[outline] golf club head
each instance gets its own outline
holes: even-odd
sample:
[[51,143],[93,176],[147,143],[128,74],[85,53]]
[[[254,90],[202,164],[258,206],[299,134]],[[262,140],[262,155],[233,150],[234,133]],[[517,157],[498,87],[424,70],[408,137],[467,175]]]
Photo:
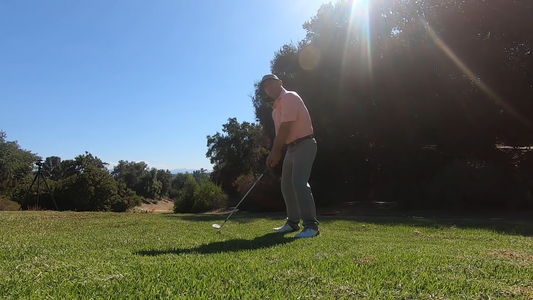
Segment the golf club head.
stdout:
[[213,224],[212,227],[216,229],[220,229],[221,227],[221,225],[217,224]]

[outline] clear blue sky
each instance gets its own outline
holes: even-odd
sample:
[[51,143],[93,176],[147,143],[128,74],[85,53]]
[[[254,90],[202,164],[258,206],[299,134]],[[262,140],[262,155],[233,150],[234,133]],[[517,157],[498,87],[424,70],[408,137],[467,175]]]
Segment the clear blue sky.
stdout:
[[193,168],[213,168],[206,156],[206,136],[215,134],[229,118],[235,117],[240,121],[254,122],[255,118],[250,96],[254,91],[254,82],[270,71],[270,61],[283,44],[302,40],[306,34],[301,25],[314,16],[324,0],[271,0],[266,2],[253,0],[209,1],[177,0],[156,1],[114,0],[68,1],[64,0],[38,1],[1,0],[0,6],[0,129],[7,133],[7,141],[17,140],[22,148],[44,157],[53,156],[70,159],[87,151],[113,165],[120,160],[145,161],[151,166],[162,169]]

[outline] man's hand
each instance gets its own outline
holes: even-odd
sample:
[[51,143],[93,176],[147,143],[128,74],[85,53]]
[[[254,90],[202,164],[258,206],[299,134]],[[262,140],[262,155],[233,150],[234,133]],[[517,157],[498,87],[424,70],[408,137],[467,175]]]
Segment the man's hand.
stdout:
[[282,155],[280,151],[274,151],[267,157],[267,161],[266,163],[267,167],[274,167],[278,164],[281,159]]

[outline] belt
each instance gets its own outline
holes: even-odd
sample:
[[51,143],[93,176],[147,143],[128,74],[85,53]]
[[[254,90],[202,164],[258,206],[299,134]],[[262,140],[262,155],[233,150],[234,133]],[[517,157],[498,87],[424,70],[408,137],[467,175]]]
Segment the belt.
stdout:
[[293,147],[300,143],[301,142],[308,139],[313,139],[314,137],[314,135],[312,134],[310,135],[308,135],[301,138],[299,138],[290,143],[287,144],[288,147]]

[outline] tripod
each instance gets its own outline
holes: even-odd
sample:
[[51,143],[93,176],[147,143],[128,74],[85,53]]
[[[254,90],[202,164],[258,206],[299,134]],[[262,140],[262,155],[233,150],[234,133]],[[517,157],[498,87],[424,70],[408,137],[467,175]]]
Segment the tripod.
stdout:
[[[20,209],[22,210],[26,202],[27,197],[36,181],[37,181],[37,201],[35,204],[36,208],[38,205],[40,200],[41,188],[41,178],[50,193],[51,190],[47,182],[45,177],[43,176],[41,171],[43,165],[42,160],[40,160],[36,162],[38,169],[36,173],[32,183],[27,191],[25,196],[24,198],[24,202],[21,204]],[[56,210],[59,210],[57,205],[55,199],[51,193],[50,194],[51,196]]]

